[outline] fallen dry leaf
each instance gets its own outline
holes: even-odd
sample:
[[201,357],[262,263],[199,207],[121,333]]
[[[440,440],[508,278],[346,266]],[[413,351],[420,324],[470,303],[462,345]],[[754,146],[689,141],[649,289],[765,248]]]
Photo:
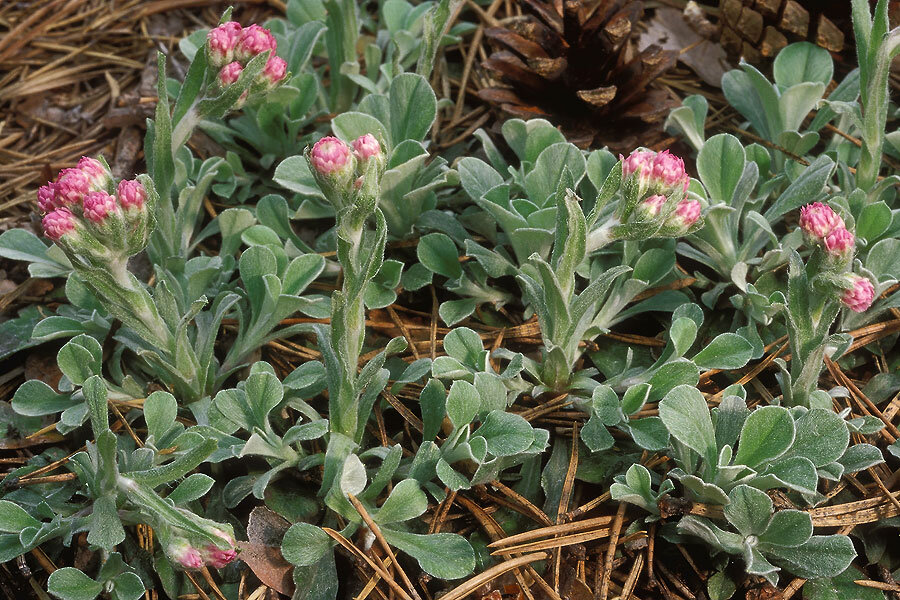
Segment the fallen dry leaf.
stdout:
[[280,549],[281,541],[290,524],[276,513],[263,506],[258,506],[251,511],[247,530],[249,541],[236,543],[240,550],[240,559],[246,563],[262,583],[284,595],[289,596],[293,595],[294,585],[292,576],[293,566],[283,558]]
[[728,60],[724,49],[717,43],[704,38],[689,25],[681,11],[667,7],[659,7],[648,25],[647,31],[640,36],[638,48],[643,49],[653,44],[657,44],[665,50],[672,50],[680,52],[684,49],[693,46],[690,50],[679,55],[678,60],[688,66],[705,82],[719,88],[722,75],[733,67]]

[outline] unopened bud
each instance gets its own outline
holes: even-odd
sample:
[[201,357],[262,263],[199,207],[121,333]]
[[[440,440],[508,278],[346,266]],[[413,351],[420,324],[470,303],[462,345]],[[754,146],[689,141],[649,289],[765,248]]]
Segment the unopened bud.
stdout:
[[841,302],[851,310],[858,313],[866,311],[871,305],[874,299],[875,291],[872,282],[867,278],[851,273],[845,274],[845,279],[848,286],[843,292],[841,296]]
[[242,33],[242,29],[239,23],[230,21],[211,29],[207,36],[207,53],[209,63],[214,67],[221,67],[233,61],[235,47]]
[[267,29],[255,24],[254,24],[242,30],[239,37],[234,50],[234,59],[240,61],[247,61],[259,54],[269,50],[274,52],[277,48],[277,43],[271,32]]
[[45,236],[54,241],[59,241],[62,237],[71,232],[75,231],[77,224],[76,216],[67,208],[63,207],[51,211],[44,216],[42,220],[42,224]]
[[37,199],[39,210],[43,213],[48,213],[56,208],[56,196],[55,185],[53,182],[49,182],[39,188],[37,194]]

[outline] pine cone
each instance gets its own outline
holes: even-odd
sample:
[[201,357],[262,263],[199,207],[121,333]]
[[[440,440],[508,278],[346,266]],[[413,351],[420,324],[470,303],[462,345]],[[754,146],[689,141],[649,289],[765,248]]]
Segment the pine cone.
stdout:
[[734,57],[743,57],[747,62],[758,64],[764,59],[773,57],[789,43],[797,41],[809,41],[838,54],[846,48],[846,42],[850,37],[850,2],[824,2],[820,0],[720,0],[721,45]]
[[667,91],[648,88],[651,81],[675,65],[677,54],[652,45],[628,60],[629,38],[643,12],[642,2],[629,0],[517,0],[526,15],[502,20],[503,27],[488,28],[484,33],[496,49],[482,65],[498,76],[504,85],[481,89],[478,96],[509,113],[523,118],[543,117],[562,127],[571,141],[582,146],[589,146],[596,142],[614,145],[617,141],[630,147],[650,123],[659,123],[673,105]]

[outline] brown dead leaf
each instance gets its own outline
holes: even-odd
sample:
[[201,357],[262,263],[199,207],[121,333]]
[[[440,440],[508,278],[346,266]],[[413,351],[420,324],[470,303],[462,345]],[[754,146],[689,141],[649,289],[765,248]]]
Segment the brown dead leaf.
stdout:
[[642,49],[654,44],[661,46],[665,50],[672,50],[680,53],[684,49],[690,47],[691,49],[678,55],[678,60],[688,66],[705,82],[716,87],[720,87],[721,77],[728,70],[732,68],[721,45],[706,39],[695,31],[685,19],[681,11],[667,7],[656,8],[654,18],[649,22],[647,31],[641,35],[637,46]]
[[249,541],[236,543],[241,551],[239,556],[250,568],[262,583],[287,596],[293,595],[294,585],[292,576],[293,566],[283,558],[280,549],[282,539],[290,524],[276,513],[263,506],[258,506],[252,510],[247,529]]

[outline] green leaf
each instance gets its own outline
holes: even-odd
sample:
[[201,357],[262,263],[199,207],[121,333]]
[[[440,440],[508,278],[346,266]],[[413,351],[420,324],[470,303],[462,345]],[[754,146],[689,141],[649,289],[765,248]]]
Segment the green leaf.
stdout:
[[341,113],[332,119],[332,129],[337,136],[348,143],[353,141],[363,135],[370,133],[380,140],[384,141],[389,147],[393,147],[388,131],[385,127],[379,120],[372,116],[361,112],[351,112]]
[[744,148],[736,137],[730,134],[718,134],[708,139],[700,150],[697,159],[697,167],[700,178],[709,193],[709,199],[711,204],[722,202],[729,203],[741,178],[746,160]]
[[615,441],[600,418],[593,414],[581,430],[580,435],[581,439],[592,452],[599,452],[611,448]]
[[428,498],[421,489],[419,483],[414,479],[404,479],[396,485],[382,505],[373,515],[373,520],[380,525],[406,521],[417,518],[428,509]]
[[759,538],[760,543],[790,547],[795,547],[805,543],[810,539],[813,533],[812,519],[808,513],[798,510],[786,509],[778,511],[774,514],[765,532]]
[[154,443],[160,443],[175,424],[178,410],[176,398],[167,392],[155,391],[148,396],[144,403],[144,417],[148,431],[148,437],[152,436]]
[[103,591],[103,585],[95,581],[76,568],[72,567],[63,567],[53,572],[48,579],[48,589],[49,593],[63,600],[93,600]]
[[699,390],[689,385],[681,385],[671,390],[659,403],[659,415],[671,435],[683,444],[697,452],[710,464],[715,463],[717,452],[715,433],[706,402]]
[[481,399],[477,390],[473,384],[461,380],[457,380],[452,383],[446,402],[447,414],[455,427],[457,428],[470,424],[475,417],[481,406]]
[[70,340],[62,347],[57,355],[57,363],[60,369],[73,384],[80,385],[90,376],[101,374],[102,348],[95,338],[82,334]]
[[870,444],[860,443],[849,447],[838,461],[844,468],[844,472],[849,473],[855,473],[885,461],[880,449]]
[[393,144],[396,145],[405,140],[423,141],[436,117],[437,103],[434,92],[425,78],[420,75],[411,73],[402,73],[392,78],[389,95],[390,101],[390,124]]
[[892,218],[892,211],[884,201],[880,201],[864,206],[856,222],[856,228],[855,232],[857,236],[873,242],[890,227]]
[[63,411],[76,404],[68,394],[58,394],[48,385],[42,381],[34,379],[27,381],[17,388],[11,404],[16,413],[25,416],[41,416],[54,414]]
[[808,42],[798,42],[787,46],[779,52],[773,64],[773,73],[776,84],[785,89],[797,84],[805,82],[817,82],[827,85],[831,82],[833,74],[833,62],[831,56],[827,50]]
[[123,572],[113,578],[112,600],[136,600],[144,594],[145,590],[143,583],[137,574],[132,572]]
[[455,166],[460,178],[460,183],[472,200],[476,200],[480,198],[491,189],[503,183],[501,175],[493,168],[482,160],[472,157],[463,157]]
[[331,551],[333,543],[329,535],[320,528],[308,523],[302,522],[292,525],[283,536],[281,551],[286,561],[298,566],[311,566],[319,562],[325,554]]
[[793,444],[795,436],[795,430],[794,421],[790,413],[786,408],[775,406],[763,406],[753,411],[746,420],[741,431],[740,440],[737,453],[733,461],[737,464],[746,465],[755,469],[759,466],[784,454]]
[[84,396],[89,408],[92,428],[95,437],[99,437],[102,433],[109,431],[108,410],[108,393],[106,383],[100,376],[95,375],[84,381],[83,392]]
[[469,575],[475,569],[475,554],[469,542],[464,538],[456,534],[446,533],[423,535],[384,529],[382,531],[387,542],[416,559],[423,570],[434,577],[442,579],[457,579]]
[[728,520],[743,536],[760,535],[766,530],[773,510],[773,503],[766,493],[746,485],[739,485],[732,489],[728,496],[730,501],[724,508],[725,515]]
[[[337,596],[339,580],[334,559],[334,552],[329,551],[314,565],[303,567],[298,566],[294,568],[293,576],[295,587],[293,600],[336,600]],[[302,0],[306,2],[310,0]]]
[[493,410],[487,416],[481,425],[471,436],[482,436],[487,442],[488,451],[495,456],[511,456],[523,452],[529,448],[534,441],[534,431],[529,422],[519,415],[498,410]]
[[32,276],[46,278],[64,276],[72,270],[68,261],[63,263],[53,259],[48,253],[48,247],[34,234],[24,229],[11,229],[0,234],[0,257],[16,260],[29,262],[28,270]]
[[40,527],[42,523],[27,513],[22,507],[7,500],[0,500],[0,532],[7,533],[19,533],[24,529],[30,527]]
[[831,411],[815,407],[796,420],[796,437],[790,455],[808,458],[818,469],[839,459],[847,449],[849,442],[849,430],[841,417]]
[[423,425],[423,441],[430,441],[434,439],[440,431],[443,420],[446,413],[446,402],[447,394],[440,380],[433,378],[425,385],[420,395],[419,399]]
[[167,499],[173,502],[177,505],[182,505],[200,498],[204,496],[211,488],[215,481],[212,477],[202,473],[195,473],[190,475],[178,484],[178,485],[172,492],[168,494]]
[[477,304],[475,299],[469,298],[465,298],[457,300],[449,300],[441,303],[438,312],[441,319],[447,326],[452,326],[468,317],[475,311]]
[[125,540],[125,532],[118,514],[114,495],[109,496],[102,496],[94,500],[90,528],[87,538],[88,542],[102,548],[107,551],[111,551],[114,546]]
[[735,594],[736,587],[732,579],[725,574],[724,571],[718,571],[707,580],[707,588],[710,600],[729,600]]
[[457,279],[462,275],[462,271],[456,246],[449,236],[442,233],[432,233],[421,237],[417,246],[417,257],[420,262],[433,272],[444,276],[450,279]]
[[699,367],[709,369],[720,369],[727,370],[740,368],[746,365],[753,356],[753,345],[743,337],[734,333],[722,333],[712,340],[706,347],[693,357],[692,361]]
[[652,451],[658,451],[666,449],[669,444],[669,432],[660,418],[651,416],[629,421],[627,428],[636,444],[644,449]]
[[860,573],[853,568],[849,568],[842,573],[832,578],[826,578],[816,579],[806,582],[803,587],[803,600],[886,600],[885,593],[877,589],[864,587],[855,583],[860,577]]
[[829,535],[825,536],[813,536],[803,545],[791,548],[785,547],[772,547],[770,555],[772,562],[784,568],[792,574],[805,579],[814,579],[824,577],[833,577],[843,572],[850,564],[856,556],[856,552],[850,539],[843,535]]

